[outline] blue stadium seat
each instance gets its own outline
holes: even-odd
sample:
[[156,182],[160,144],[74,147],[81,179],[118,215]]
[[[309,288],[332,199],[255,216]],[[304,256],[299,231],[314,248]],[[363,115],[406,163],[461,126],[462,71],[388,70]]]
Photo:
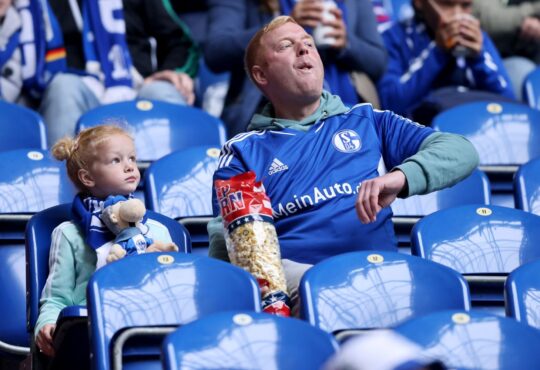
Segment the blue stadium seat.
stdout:
[[540,332],[508,318],[488,314],[472,310],[468,312],[458,311],[441,311],[406,321],[393,330],[423,347],[427,356],[442,360],[448,369],[466,370],[517,369],[536,369],[540,363]]
[[[26,229],[26,258],[27,278],[26,283],[27,295],[27,304],[28,332],[33,333],[39,312],[39,300],[49,272],[49,254],[51,242],[51,235],[54,228],[63,222],[71,219],[71,203],[66,203],[42,211],[34,215],[28,222]],[[191,247],[189,234],[179,223],[167,217],[151,211],[147,211],[148,218],[156,220],[168,227],[172,240],[178,245],[180,252],[189,253]],[[72,307],[65,308],[58,322],[65,322],[66,326],[70,326],[76,323],[81,323],[74,331],[80,331],[81,327],[86,334],[86,320],[80,321],[87,315],[86,308]],[[32,361],[40,361],[38,357]],[[60,325],[56,330],[60,330]],[[34,345],[32,340],[32,349]]]
[[514,178],[514,197],[516,208],[524,210],[540,216],[540,158],[535,158],[526,163],[521,165]]
[[409,318],[443,309],[470,309],[468,285],[460,274],[444,266],[412,256],[393,252],[371,251],[362,251],[343,254],[329,258],[316,264],[305,273],[300,284],[301,315],[313,325],[341,337],[340,331],[347,331],[351,329],[370,329],[391,327]]
[[149,253],[125,258],[105,266],[94,273],[88,285],[87,295],[91,335],[91,345],[93,369],[99,370],[110,369],[113,365],[138,366],[145,369],[162,368],[159,362],[160,346],[164,335],[169,333],[179,325],[185,324],[210,314],[222,311],[235,310],[260,311],[261,302],[259,289],[256,280],[249,273],[228,263],[207,257],[177,253]]
[[145,173],[145,187],[144,191],[147,207],[168,216],[179,220],[188,230],[192,239],[193,253],[207,255],[208,243],[208,236],[206,225],[212,214],[212,206],[211,202],[213,173],[217,168],[220,149],[212,146],[200,146],[177,151],[170,154],[152,163]]
[[163,344],[163,362],[165,370],[189,369],[193,370],[214,369],[264,369],[287,370],[309,370],[318,369],[337,351],[337,344],[331,335],[300,320],[262,313],[244,312],[235,311],[214,314],[181,327],[167,336]]
[[212,201],[213,173],[217,168],[220,149],[213,146],[200,146],[177,151],[166,156],[152,163],[145,173],[145,200],[148,208],[173,218],[196,216],[207,216],[212,214]]
[[176,150],[199,145],[213,145],[219,147],[225,143],[226,135],[222,121],[197,108],[159,101],[138,100],[104,105],[96,108],[82,115],[77,124],[76,131],[101,124],[113,122],[127,123],[134,136],[138,159],[141,163],[154,161]]
[[5,288],[0,295],[0,299],[3,303],[0,308],[0,353],[8,353],[18,356],[28,353],[30,345],[29,336],[26,329],[26,309],[25,286],[26,282],[25,267],[25,226],[32,214],[54,205],[73,199],[75,191],[67,176],[64,165],[60,162],[53,159],[47,151],[40,149],[33,150],[23,149],[0,151],[0,286]]
[[46,129],[41,116],[32,110],[22,106],[0,100],[0,110],[2,113],[0,116],[0,151],[14,150],[19,149],[31,149],[42,150],[47,149],[46,134]]
[[410,235],[413,225],[422,217],[442,209],[468,204],[491,204],[490,184],[485,172],[475,169],[470,176],[451,187],[427,194],[414,196],[405,199],[399,198],[392,203],[393,218],[394,226],[400,247],[410,248]]
[[[0,216],[0,227],[2,231],[0,235],[0,302],[3,302],[0,306],[0,369],[3,361],[21,361],[29,352],[29,339],[26,329],[25,300],[25,283],[26,279],[25,272],[24,227],[26,220],[6,219]],[[15,235],[16,228],[20,232]]]
[[55,159],[46,150],[30,150],[20,149],[11,151],[0,152],[0,214],[27,213],[34,213],[55,205],[72,201],[76,191],[67,175],[65,164]]
[[527,75],[523,84],[523,97],[525,102],[531,107],[536,109],[540,109],[540,68],[537,68]]
[[440,263],[464,274],[470,285],[472,294],[473,306],[477,305],[481,307],[490,306],[502,307],[504,281],[508,273],[523,264],[540,258],[540,217],[524,211],[498,206],[467,205],[439,211],[425,217],[414,226],[412,234],[412,253],[426,259]]
[[507,315],[514,318],[518,321],[529,325],[540,330],[540,260],[522,265],[510,273],[505,284],[505,293],[506,309]]
[[405,199],[398,198],[391,205],[394,215],[399,217],[403,216],[408,217],[422,217],[442,209],[468,204],[490,204],[490,185],[487,176],[481,170],[475,169],[470,176],[451,187],[423,195],[416,195]]
[[484,170],[490,179],[493,196],[493,204],[514,207],[513,200],[512,178],[518,167],[533,158],[540,156],[540,146],[537,142],[540,135],[540,111],[522,104],[503,102],[496,103],[476,102],[465,104],[446,110],[435,117],[432,126],[437,130],[461,134],[470,140],[478,151],[480,159],[480,169]]

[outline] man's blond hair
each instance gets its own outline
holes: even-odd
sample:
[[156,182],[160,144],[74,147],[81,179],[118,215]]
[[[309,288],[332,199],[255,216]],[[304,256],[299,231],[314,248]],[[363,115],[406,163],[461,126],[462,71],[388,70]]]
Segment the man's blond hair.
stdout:
[[278,16],[259,30],[252,38],[248,44],[246,50],[244,60],[244,66],[247,74],[254,83],[256,83],[253,79],[251,70],[253,66],[259,62],[259,55],[261,44],[261,39],[264,35],[277,28],[287,23],[291,23],[298,24],[292,17],[288,16]]

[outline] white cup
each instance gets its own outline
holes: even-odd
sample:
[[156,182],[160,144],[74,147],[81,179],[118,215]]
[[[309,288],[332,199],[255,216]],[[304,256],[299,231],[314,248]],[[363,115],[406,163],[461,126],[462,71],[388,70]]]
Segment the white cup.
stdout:
[[[318,48],[324,48],[333,45],[336,41],[335,37],[329,37],[325,35],[333,30],[333,28],[329,26],[326,26],[321,23],[319,23],[313,31],[313,37],[316,44]],[[336,3],[332,0],[323,0],[322,4],[324,8],[323,10],[322,19],[327,21],[330,20],[335,20],[336,18],[330,11],[330,9],[334,9],[337,7]]]

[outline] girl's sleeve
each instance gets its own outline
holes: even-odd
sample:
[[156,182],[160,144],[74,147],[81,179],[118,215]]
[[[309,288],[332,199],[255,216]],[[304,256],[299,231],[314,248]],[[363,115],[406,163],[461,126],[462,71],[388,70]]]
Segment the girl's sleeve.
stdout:
[[75,259],[72,245],[64,233],[62,227],[58,227],[53,230],[51,241],[51,246],[49,258],[49,274],[40,299],[40,310],[34,332],[35,336],[45,324],[55,324],[61,310],[66,307],[74,304],[74,294],[76,277],[75,274]]

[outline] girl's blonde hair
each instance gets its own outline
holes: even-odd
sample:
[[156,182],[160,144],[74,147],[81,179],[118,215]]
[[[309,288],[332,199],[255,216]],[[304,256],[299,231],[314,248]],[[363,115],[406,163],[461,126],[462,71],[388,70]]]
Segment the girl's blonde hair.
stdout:
[[51,149],[52,155],[57,159],[61,161],[65,160],[68,174],[71,180],[80,191],[86,190],[86,188],[79,179],[79,170],[84,169],[88,170],[91,163],[95,160],[99,146],[113,135],[125,135],[133,140],[133,138],[125,129],[118,125],[110,124],[106,124],[82,130],[75,138],[65,137],[57,141]]

